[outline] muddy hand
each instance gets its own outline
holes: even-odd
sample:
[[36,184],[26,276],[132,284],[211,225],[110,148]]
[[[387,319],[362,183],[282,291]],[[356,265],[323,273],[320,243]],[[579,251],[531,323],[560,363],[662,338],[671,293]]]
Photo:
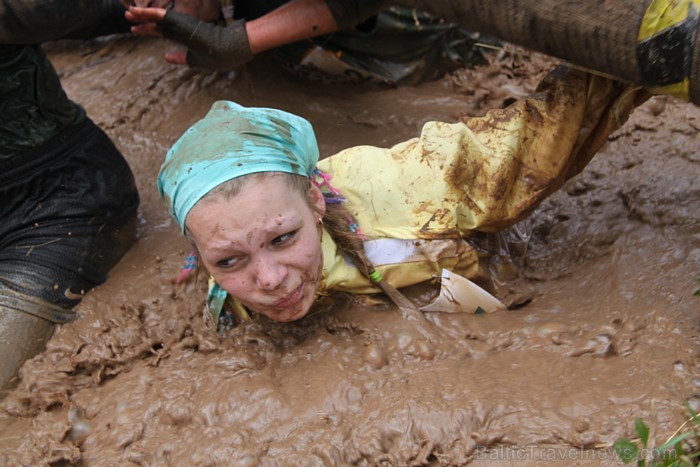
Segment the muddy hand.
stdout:
[[398,307],[401,314],[404,319],[412,323],[415,327],[415,331],[425,340],[430,343],[437,343],[440,339],[440,332],[430,320],[407,299],[405,300],[409,303],[402,304]]
[[395,332],[396,345],[402,354],[423,360],[433,360],[439,353],[440,343],[443,339],[440,330],[418,310],[413,306],[409,308],[399,306],[399,310],[406,321],[406,325],[398,325]]
[[221,71],[229,70],[248,62],[254,57],[249,45],[244,20],[238,20],[225,27],[201,21],[188,15],[168,10],[159,24],[163,36],[173,40],[187,47],[187,65]]
[[[162,36],[158,23],[164,19],[167,9],[155,7],[147,8],[143,8],[132,5],[126,13],[126,18],[132,22],[144,23],[138,25],[132,26],[131,31],[133,34],[143,36]],[[176,64],[183,65],[187,65],[187,51],[183,49],[174,51],[166,52],[165,57],[166,62]]]
[[167,10],[162,8],[146,8],[135,6],[130,6],[128,10],[125,14],[127,20],[134,23],[143,23],[131,27],[131,32],[136,35],[143,36],[161,36],[162,34],[157,24],[165,17]]
[[429,321],[421,311],[417,309],[413,302],[384,281],[378,283],[385,293],[390,297],[392,301],[398,308],[403,318],[407,321],[411,322],[415,327],[415,331],[419,333],[423,339],[433,344],[440,339],[439,331],[431,321]]
[[181,50],[170,51],[165,53],[165,58],[166,62],[174,64],[183,65],[187,65],[187,51],[183,49]]

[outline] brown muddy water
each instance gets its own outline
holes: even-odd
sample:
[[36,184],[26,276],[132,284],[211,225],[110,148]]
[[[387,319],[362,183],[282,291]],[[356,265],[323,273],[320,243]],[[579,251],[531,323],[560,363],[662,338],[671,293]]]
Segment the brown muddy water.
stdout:
[[134,169],[142,197],[140,239],[103,285],[92,291],[79,307],[80,319],[57,330],[46,351],[24,365],[19,386],[0,404],[0,465],[371,465],[618,465],[609,447],[618,436],[634,437],[634,419],[641,416],[652,428],[653,443],[662,444],[687,418],[683,401],[700,402],[700,297],[692,295],[700,286],[700,108],[659,96],[640,107],[583,172],[547,201],[524,224],[531,235],[519,278],[512,276],[498,284],[523,306],[487,315],[429,314],[437,330],[428,341],[383,300],[339,296],[323,305],[323,312],[293,324],[257,324],[242,326],[220,338],[205,326],[203,316],[205,276],[177,286],[175,282],[188,249],[161,204],[154,179],[167,148],[218,99],[234,100],[246,105],[277,107],[300,114],[314,123],[324,156],[355,144],[390,145],[417,135],[424,121],[480,114],[530,90],[550,62],[521,52],[499,55],[489,67],[459,71],[436,82],[395,89],[366,84],[321,84],[288,74],[271,56],[259,58],[240,75],[199,73],[163,63],[164,41],[131,39],[53,46],[50,50],[68,92],[113,139]]

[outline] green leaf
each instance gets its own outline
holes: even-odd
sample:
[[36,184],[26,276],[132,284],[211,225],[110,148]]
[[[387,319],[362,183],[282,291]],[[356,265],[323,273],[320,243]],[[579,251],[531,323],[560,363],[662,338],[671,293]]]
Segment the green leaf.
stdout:
[[[675,450],[671,450],[659,451],[661,454],[662,463],[659,463],[662,467],[674,465],[678,465],[679,454],[678,453],[678,448],[681,444],[677,444]],[[680,453],[682,455],[682,449]]]
[[646,448],[647,446],[649,431],[648,427],[641,418],[636,418],[635,423],[635,430],[642,443],[642,446]]
[[700,426],[700,414],[699,414],[691,407],[689,402],[685,400],[684,406],[685,406],[687,411],[691,417],[691,419],[699,428]]
[[627,439],[623,438],[618,438],[613,444],[613,448],[617,455],[623,463],[628,464],[632,462],[637,458],[639,454],[639,450],[637,445],[631,441]]
[[682,443],[677,443],[675,446],[675,453],[677,458],[681,458],[683,455],[683,448]]
[[693,433],[691,432],[686,432],[674,437],[659,447],[658,450],[662,452],[673,446],[677,443],[679,443]]
[[682,456],[681,458],[676,461],[672,465],[680,467],[695,467],[695,463],[694,465],[691,460],[686,456]]

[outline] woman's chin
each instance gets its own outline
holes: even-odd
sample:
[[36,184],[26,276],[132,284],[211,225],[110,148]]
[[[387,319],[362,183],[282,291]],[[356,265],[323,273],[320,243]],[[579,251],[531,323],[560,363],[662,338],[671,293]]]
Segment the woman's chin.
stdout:
[[[301,290],[301,296],[297,302],[294,305],[287,308],[274,308],[258,312],[266,316],[270,319],[277,322],[291,322],[301,319],[307,315],[313,304],[315,299],[315,293],[316,289],[314,284],[308,284]],[[254,307],[250,307],[251,309],[255,309]]]
[[295,307],[295,308],[276,311],[273,313],[266,313],[266,316],[271,319],[278,322],[292,322],[298,320],[302,318],[307,314],[310,307]]

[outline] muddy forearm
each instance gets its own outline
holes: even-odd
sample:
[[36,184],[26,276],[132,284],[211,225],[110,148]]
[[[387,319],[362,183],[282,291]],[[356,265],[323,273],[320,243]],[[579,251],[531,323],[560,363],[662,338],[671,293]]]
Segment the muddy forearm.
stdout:
[[316,36],[330,33],[337,30],[338,26],[326,2],[322,0],[294,0],[263,16],[245,23],[251,51],[256,54],[279,46]]
[[53,40],[67,38],[86,38],[129,31],[129,24],[124,17],[124,7],[116,0],[59,0],[50,1],[42,0],[0,0],[0,44],[37,44]]
[[283,45],[308,38],[331,33],[339,29],[353,27],[377,12],[385,0],[292,0],[267,14],[251,21],[247,22],[246,26],[250,48],[253,53],[259,53]]

